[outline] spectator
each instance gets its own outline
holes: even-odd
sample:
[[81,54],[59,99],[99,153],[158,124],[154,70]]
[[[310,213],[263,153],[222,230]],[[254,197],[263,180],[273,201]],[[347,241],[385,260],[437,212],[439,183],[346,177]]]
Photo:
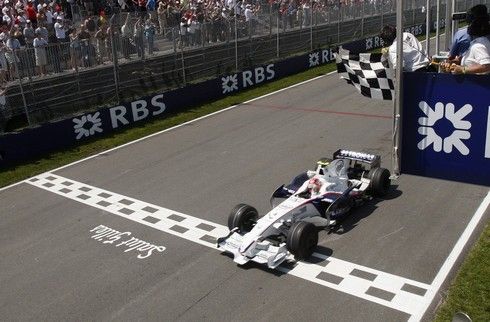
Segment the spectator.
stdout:
[[108,28],[104,25],[102,25],[99,30],[95,33],[96,44],[97,50],[97,55],[99,63],[104,63],[107,53],[107,49],[106,44],[108,36],[107,31],[108,33]]
[[303,20],[302,22],[302,26],[305,27],[310,26],[311,22],[312,11],[311,8],[310,0],[304,0],[302,7],[303,14],[302,15]]
[[130,20],[130,16],[128,13],[124,24],[121,28],[121,35],[122,41],[121,45],[124,58],[129,59],[130,59],[130,40],[133,33],[131,24]]
[[472,22],[468,27],[468,33],[472,40],[469,49],[464,54],[461,59],[461,64],[451,64],[448,69],[454,74],[490,74],[490,29],[489,16],[485,5],[478,5],[471,8],[470,12],[473,16]]
[[179,44],[179,48],[182,48],[188,45],[188,39],[187,41],[188,33],[187,35],[188,26],[187,21],[185,17],[182,17],[181,19],[179,33],[180,37]]
[[165,35],[165,30],[167,27],[167,9],[163,1],[159,3],[157,11],[157,15],[159,26],[159,34],[161,35]]
[[[422,45],[414,35],[405,31],[403,34],[403,64],[402,66],[404,71],[417,72],[425,71],[426,72],[437,72],[433,65],[431,65],[427,56],[423,51]],[[380,36],[384,43],[384,46],[389,46],[387,52],[390,65],[395,69],[397,64],[396,59],[396,27],[391,25],[387,25],[382,28]]]
[[62,43],[66,42],[68,41],[66,33],[68,30],[67,26],[62,16],[57,16],[56,21],[55,25],[54,23],[54,28],[57,40]]
[[71,66],[73,70],[78,70],[78,64],[81,59],[81,48],[80,39],[78,33],[76,29],[72,29],[74,30],[70,33],[70,58]]
[[49,5],[45,7],[44,12],[46,19],[46,25],[45,25],[50,32],[54,31],[53,30],[54,19],[52,7],[53,6]]
[[47,41],[48,41],[49,33],[47,29],[42,23],[38,23],[38,28],[36,28],[35,32],[36,36],[38,34],[42,35],[40,36]]
[[89,17],[85,20],[84,24],[86,29],[90,35],[90,36],[94,36],[97,30],[97,25],[95,21],[92,17]]
[[94,15],[94,5],[93,0],[82,0],[84,6],[87,12],[87,15],[90,16]]
[[20,43],[16,37],[15,39],[14,31],[12,30],[8,33],[8,37],[5,43],[6,47],[6,51],[5,55],[9,66],[9,73],[11,78],[13,78],[16,73],[16,66],[20,62],[18,57],[17,55],[17,51],[21,48]]
[[152,18],[148,18],[145,23],[144,30],[144,34],[148,44],[149,50],[149,55],[153,55],[154,53],[154,36],[156,32],[156,28],[151,19]]
[[27,20],[26,26],[23,31],[24,38],[26,43],[26,45],[28,48],[32,48],[33,44],[33,41],[36,36],[35,33],[35,31],[30,20]]
[[37,12],[36,17],[37,22],[38,24],[43,23],[43,25],[46,21],[46,16],[44,12],[44,8],[42,6],[41,9]]
[[144,32],[141,20],[141,18],[139,18],[136,22],[134,28],[134,40],[136,48],[137,55],[140,59],[144,57]]
[[294,28],[296,16],[297,14],[297,5],[296,1],[292,0],[290,0],[288,6],[287,12],[289,25],[291,29]]
[[118,0],[118,5],[120,6],[121,10],[125,11],[128,10],[128,5],[126,1],[128,0]]
[[36,65],[38,69],[38,72],[40,75],[42,77],[46,75],[46,70],[47,60],[46,47],[48,43],[47,40],[43,38],[40,32],[36,32],[36,37],[33,42],[34,49],[35,53],[35,57]]
[[37,26],[37,14],[36,10],[34,6],[33,0],[28,0],[27,8],[25,9],[27,14],[27,18],[32,22],[34,28],[38,27]]
[[149,13],[152,19],[154,19],[155,18],[156,2],[155,0],[147,0],[146,3],[146,9]]
[[81,48],[82,62],[84,67],[88,67],[92,66],[92,59],[94,55],[91,53],[93,52],[91,42],[91,36],[89,32],[87,30],[84,24],[81,24],[80,27],[79,36]]
[[1,34],[0,37],[0,83],[3,87],[8,80],[8,63],[5,55],[7,50],[7,49],[3,41],[4,39],[4,34]]

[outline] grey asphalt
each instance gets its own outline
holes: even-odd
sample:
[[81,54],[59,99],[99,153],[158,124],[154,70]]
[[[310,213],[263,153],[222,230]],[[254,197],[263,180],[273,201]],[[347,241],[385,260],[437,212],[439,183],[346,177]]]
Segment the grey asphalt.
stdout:
[[[272,321],[407,321],[407,314],[322,286],[292,276],[279,274],[256,265],[238,266],[229,258],[216,251],[51,193],[24,183],[0,192],[0,314],[3,320],[76,320],[245,321],[249,320]],[[300,172],[313,167],[318,158],[331,155],[338,147],[380,154],[385,167],[390,168],[391,128],[392,103],[367,99],[355,93],[354,88],[341,82],[335,74],[272,95],[167,132],[55,172],[58,175],[217,223],[226,224],[228,212],[235,204],[243,202],[253,205],[263,214],[269,210],[268,198],[274,189]],[[320,246],[336,258],[425,283],[430,284],[488,191],[486,187],[406,175],[402,175],[386,200],[374,200],[362,208],[357,209],[338,232],[320,234]],[[91,239],[91,229],[102,224],[120,231],[130,231],[134,237],[168,248],[163,253],[141,260],[130,252]],[[486,222],[490,214],[487,210],[482,222]]]

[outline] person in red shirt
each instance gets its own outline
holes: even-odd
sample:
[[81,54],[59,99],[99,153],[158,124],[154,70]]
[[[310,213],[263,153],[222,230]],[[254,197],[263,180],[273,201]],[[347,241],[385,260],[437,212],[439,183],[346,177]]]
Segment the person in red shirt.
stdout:
[[32,0],[29,0],[27,6],[26,11],[28,19],[32,22],[33,27],[36,28],[37,26],[37,13],[34,4]]

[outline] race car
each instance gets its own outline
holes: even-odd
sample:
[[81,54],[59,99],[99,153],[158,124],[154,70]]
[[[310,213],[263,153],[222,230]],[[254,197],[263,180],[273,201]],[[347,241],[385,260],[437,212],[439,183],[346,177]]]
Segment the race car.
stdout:
[[387,169],[380,167],[381,157],[376,155],[340,149],[333,154],[333,158],[323,158],[318,161],[315,170],[309,170],[296,176],[290,184],[281,186],[275,190],[270,199],[272,208],[267,214],[259,218],[257,210],[253,207],[245,204],[239,204],[233,208],[228,218],[228,227],[230,231],[228,235],[217,240],[218,248],[233,255],[235,262],[241,265],[250,261],[265,264],[270,268],[274,269],[287,259],[293,257],[297,260],[306,259],[311,256],[318,243],[318,230],[335,225],[339,219],[347,215],[353,207],[361,205],[375,197],[385,196],[389,191],[391,184],[390,173]]

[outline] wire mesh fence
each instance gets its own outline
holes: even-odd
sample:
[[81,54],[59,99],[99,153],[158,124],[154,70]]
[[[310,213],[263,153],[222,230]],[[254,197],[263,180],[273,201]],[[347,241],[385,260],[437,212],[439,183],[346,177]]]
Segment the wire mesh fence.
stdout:
[[[156,13],[137,14],[118,13],[95,30],[89,31],[82,27],[68,30],[66,39],[51,37],[47,44],[36,46],[27,43],[23,48],[10,50],[6,45],[0,50],[0,59],[4,55],[6,61],[0,73],[0,80],[9,83],[0,99],[0,128],[43,123],[106,105],[114,105],[157,90],[162,91],[255,66],[296,54],[377,34],[384,24],[395,23],[395,1],[372,1],[303,2],[302,6],[291,6],[292,2],[262,4],[261,9],[251,13],[218,12],[202,20],[192,18],[178,22],[176,18],[162,22]],[[425,22],[425,0],[405,1],[404,25],[412,25]],[[456,3],[457,10],[465,10],[479,1],[463,0]],[[78,10],[73,10],[77,17],[81,15]],[[435,9],[431,18],[435,21]]]

